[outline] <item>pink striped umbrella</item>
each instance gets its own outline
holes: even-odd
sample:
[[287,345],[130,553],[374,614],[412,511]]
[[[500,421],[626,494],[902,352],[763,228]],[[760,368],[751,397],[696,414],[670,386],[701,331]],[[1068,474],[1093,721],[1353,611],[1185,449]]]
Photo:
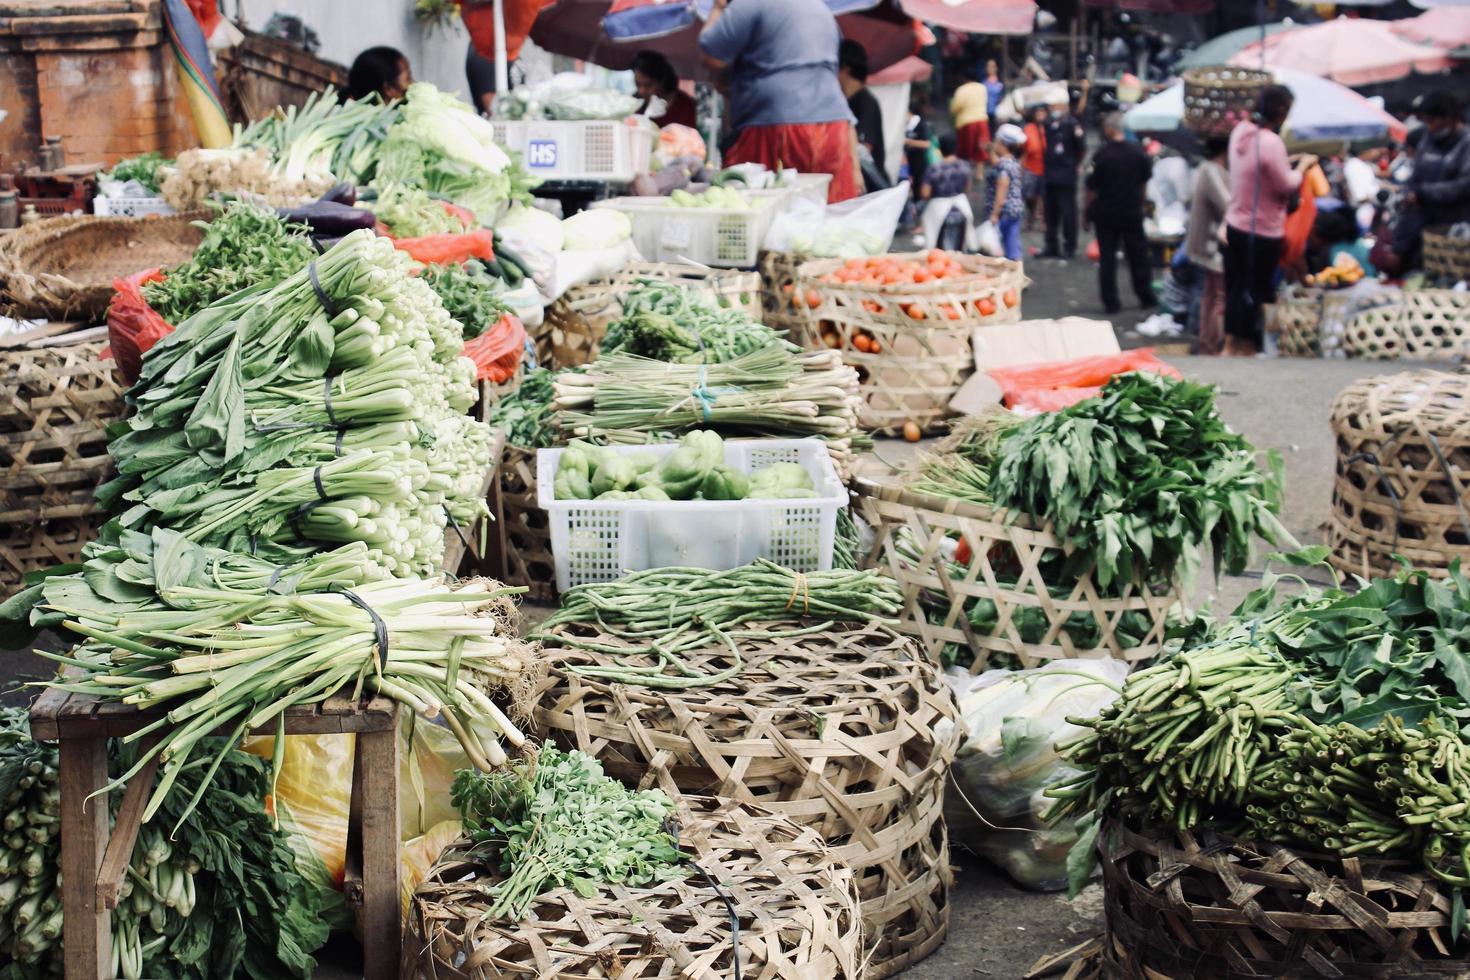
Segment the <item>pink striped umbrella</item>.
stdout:
[[1391,22],[1392,30],[1401,37],[1411,41],[1433,45],[1446,49],[1470,45],[1470,6],[1438,7],[1412,18]]
[[896,0],[905,13],[928,24],[968,33],[1021,35],[1030,34],[1034,24],[1037,8],[1033,0]]
[[1388,22],[1351,18],[1338,19],[1277,34],[1244,48],[1231,60],[1231,64],[1246,67],[1257,67],[1264,66],[1293,69],[1333,80],[1348,86],[1373,84],[1402,78],[1416,71],[1428,73],[1447,69],[1452,62],[1445,49],[1417,44],[1395,35]]

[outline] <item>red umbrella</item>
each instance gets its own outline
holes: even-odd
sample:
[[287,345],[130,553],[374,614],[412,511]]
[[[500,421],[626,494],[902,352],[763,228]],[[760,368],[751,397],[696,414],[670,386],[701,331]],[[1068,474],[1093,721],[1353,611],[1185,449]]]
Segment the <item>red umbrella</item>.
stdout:
[[1091,7],[1103,7],[1134,11],[1195,14],[1208,12],[1214,8],[1216,0],[1084,0],[1085,5]]
[[917,56],[910,56],[877,72],[871,73],[867,82],[872,86],[927,82],[933,75],[933,65]]

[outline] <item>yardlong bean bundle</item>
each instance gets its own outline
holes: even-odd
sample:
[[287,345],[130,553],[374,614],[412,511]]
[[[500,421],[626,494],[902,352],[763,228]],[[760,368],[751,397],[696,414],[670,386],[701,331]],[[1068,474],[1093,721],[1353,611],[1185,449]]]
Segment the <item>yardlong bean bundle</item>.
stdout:
[[[839,570],[798,573],[762,558],[754,563],[725,571],[688,568],[663,568],[634,573],[616,581],[578,586],[564,595],[562,607],[532,636],[551,646],[591,650],[611,655],[620,663],[614,667],[572,664],[567,669],[586,676],[669,689],[683,689],[714,684],[738,673],[742,665],[737,640],[748,635],[779,636],[819,630],[841,621],[890,621],[903,605],[898,583],[874,571]],[[702,674],[686,665],[680,653],[722,644],[732,652],[732,666],[714,674]],[[748,623],[797,618],[818,619],[818,625],[782,632],[742,632],[737,628]],[[559,627],[577,624],[594,625],[613,641],[586,638]],[[627,659],[653,657],[653,665],[634,665]]]

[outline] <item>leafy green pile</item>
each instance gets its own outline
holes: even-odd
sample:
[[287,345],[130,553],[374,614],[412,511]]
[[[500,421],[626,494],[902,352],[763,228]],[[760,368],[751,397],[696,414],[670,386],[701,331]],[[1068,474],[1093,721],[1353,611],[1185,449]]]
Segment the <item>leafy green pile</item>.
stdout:
[[407,238],[441,234],[457,234],[466,231],[465,221],[445,207],[445,202],[433,198],[421,188],[396,184],[387,184],[377,188],[377,195],[371,206],[378,220],[385,224],[395,237]]
[[562,438],[554,408],[556,372],[539,367],[527,370],[516,389],[502,396],[489,410],[487,420],[489,424],[504,430],[509,445],[528,449],[549,448],[558,444]]
[[159,194],[161,187],[160,168],[172,162],[157,151],[151,151],[144,154],[119,161],[104,177],[119,182],[134,181],[152,194]]
[[143,296],[167,323],[177,326],[201,310],[241,290],[260,285],[273,286],[305,267],[316,253],[310,239],[309,226],[289,224],[279,218],[273,210],[249,203],[234,203],[208,223],[196,222],[205,231],[201,243],[189,261],[167,272],[164,280],[144,285]]
[[629,293],[624,300],[622,317],[610,324],[601,346],[603,354],[619,352],[670,362],[692,364],[726,362],[774,346],[793,353],[799,349],[788,342],[781,333],[753,320],[744,309],[724,307],[685,286],[651,279]]
[[311,95],[301,107],[279,108],[247,126],[235,126],[233,146],[264,148],[272,160],[272,171],[292,183],[313,178],[326,183],[341,180],[361,184],[371,180],[376,169],[378,148],[398,115],[397,103],[384,104],[376,94],[357,100],[340,100],[333,88]]
[[1275,516],[1280,504],[1280,476],[1258,468],[1252,446],[1227,427],[1216,411],[1213,387],[1139,371],[1113,378],[1098,397],[1026,421],[1001,442],[991,475],[990,493],[994,503],[1053,523],[1058,535],[1074,546],[1073,565],[1078,574],[1093,566],[1098,583],[1164,581],[1179,576],[1187,584],[1195,579],[1203,546],[1211,545],[1216,572],[1240,573],[1249,560],[1254,536],[1280,545],[1292,540]]
[[[1107,809],[1134,823],[1183,829],[1206,827],[1354,853],[1419,854],[1428,870],[1455,884],[1470,885],[1470,783],[1463,778],[1470,754],[1470,582],[1457,567],[1445,581],[1416,570],[1373,581],[1357,593],[1313,588],[1281,598],[1273,576],[1222,624],[1199,620],[1183,633],[1181,652],[1128,678],[1122,697],[1095,719],[1077,722],[1093,731],[1067,749],[1081,776],[1049,792],[1059,800],[1054,819]],[[1313,549],[1295,560],[1319,560],[1325,549]]]
[[466,833],[476,845],[492,850],[507,877],[486,890],[493,901],[486,916],[516,921],[526,917],[536,897],[554,888],[570,887],[583,897],[593,897],[605,883],[642,886],[686,876],[677,840],[664,829],[674,810],[672,801],[660,790],[632,791],[603,774],[601,763],[579,751],[564,752],[547,742],[534,761],[494,772],[459,771],[455,776],[451,798],[462,814]]
[[[316,964],[311,954],[328,939],[327,914],[341,899],[312,881],[325,879],[324,870],[309,878],[282,833],[276,830],[262,803],[270,789],[265,764],[251,755],[231,751],[211,777],[198,765],[180,774],[176,802],[163,811],[170,824],[181,816],[184,802],[200,792],[200,802],[173,837],[149,824],[141,832],[113,914],[112,975],[128,978],[167,977],[189,980],[237,977],[270,980],[282,977],[310,977]],[[0,969],[0,980],[28,980],[61,975],[61,898],[56,747],[31,740],[24,709],[0,709],[0,793],[7,847],[0,851],[0,949],[7,961]],[[113,771],[131,764],[126,751],[113,753]]]
[[464,327],[464,339],[469,340],[479,336],[501,319],[510,309],[501,301],[502,283],[488,273],[479,262],[434,264],[426,267],[421,276],[432,287],[451,316]]

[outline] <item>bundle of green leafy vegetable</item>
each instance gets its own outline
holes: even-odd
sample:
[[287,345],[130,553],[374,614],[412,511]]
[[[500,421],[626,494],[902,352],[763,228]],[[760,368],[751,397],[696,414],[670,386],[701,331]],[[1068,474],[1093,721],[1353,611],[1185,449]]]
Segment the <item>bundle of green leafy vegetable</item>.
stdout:
[[1205,544],[1212,548],[1216,572],[1240,573],[1248,562],[1254,537],[1283,545],[1293,540],[1275,516],[1280,504],[1279,461],[1274,458],[1271,472],[1258,467],[1253,447],[1226,426],[1215,408],[1213,387],[1139,371],[1112,378],[1098,397],[1026,421],[1001,440],[991,474],[989,492],[995,504],[1050,522],[1060,537],[1075,547],[1071,561],[1077,574],[1094,568],[1097,583],[1194,580]]
[[444,206],[446,202],[433,198],[420,187],[388,183],[376,187],[376,198],[371,204],[373,212],[395,237],[407,238],[441,234],[458,234],[467,230],[465,220]]
[[167,271],[164,280],[143,285],[143,296],[167,323],[177,325],[207,307],[243,289],[259,285],[272,286],[305,267],[316,254],[307,225],[285,223],[274,210],[249,203],[232,203],[210,221],[194,223],[204,231],[202,241],[188,262]]
[[489,410],[487,420],[490,424],[504,430],[509,445],[528,449],[551,448],[563,440],[554,409],[556,373],[546,368],[538,367],[526,371],[519,385],[513,390],[501,396]]
[[[315,882],[326,879],[322,869],[305,869],[263,808],[270,786],[265,764],[251,755],[231,751],[211,776],[198,766],[180,775],[178,801],[163,816],[180,817],[184,801],[199,794],[198,803],[174,836],[152,826],[143,827],[121,884],[119,904],[113,913],[112,975],[126,978],[167,977],[191,980],[238,977],[247,978],[310,977],[316,964],[311,954],[327,940],[329,912],[341,898]],[[24,709],[0,709],[0,804],[4,809],[5,848],[0,851],[0,951],[7,961],[0,969],[0,980],[34,980],[62,975],[58,767],[57,748],[31,740]],[[113,745],[112,767],[115,772],[129,765],[130,751],[120,742]]]
[[[1098,718],[1076,722],[1092,730],[1065,750],[1082,775],[1049,791],[1058,801],[1053,820],[1109,811],[1134,824],[1184,829],[1208,828],[1355,854],[1417,856],[1431,873],[1458,886],[1470,884],[1470,739],[1470,582],[1457,567],[1442,581],[1416,570],[1373,581],[1356,593],[1311,587],[1283,598],[1273,575],[1222,624],[1200,619],[1182,633],[1178,653],[1128,678],[1122,697]],[[1094,815],[1076,860],[1087,867],[1099,823]],[[1325,549],[1312,549],[1295,560],[1319,560]]]
[[632,791],[603,774],[601,763],[579,751],[565,752],[546,742],[534,760],[493,772],[458,771],[452,787],[452,799],[462,814],[466,833],[477,848],[491,852],[506,876],[485,890],[492,903],[485,914],[491,918],[518,921],[527,915],[538,895],[559,887],[570,887],[583,897],[593,897],[606,883],[639,887],[686,876],[677,840],[664,828],[675,807],[661,790]]
[[121,475],[99,491],[98,499],[126,528],[170,527],[198,542],[285,562],[346,541],[366,542],[375,560],[399,576],[435,570],[442,558],[449,512],[483,511],[483,501],[464,497],[464,470],[484,472],[489,458],[469,458],[490,445],[467,431],[484,425],[463,417],[475,400],[474,363],[462,357],[463,333],[405,254],[366,230],[353,233],[277,285],[244,289],[188,318],[145,355],[139,380],[126,396],[136,407],[108,446]]
[[479,336],[501,319],[510,310],[501,300],[504,287],[502,282],[488,273],[480,263],[472,261],[464,264],[435,264],[427,266],[421,276],[432,288],[450,315],[462,325],[464,338],[468,340]]
[[130,181],[135,182],[152,194],[157,195],[161,189],[160,168],[172,162],[157,151],[151,151],[140,155],[119,161],[111,170],[100,175],[102,178],[123,183]]
[[725,307],[687,287],[649,278],[627,295],[622,304],[622,316],[610,324],[600,347],[603,354],[619,352],[663,361],[691,364],[725,362],[771,347],[795,354],[800,349],[786,340],[782,333],[753,320],[743,308]]
[[243,148],[261,147],[269,153],[275,173],[292,182],[315,178],[330,183],[340,179],[362,185],[372,179],[376,169],[379,147],[398,115],[397,102],[386,104],[375,94],[360,100],[342,100],[332,87],[310,96],[301,107],[279,108],[245,127],[235,126],[233,146]]

